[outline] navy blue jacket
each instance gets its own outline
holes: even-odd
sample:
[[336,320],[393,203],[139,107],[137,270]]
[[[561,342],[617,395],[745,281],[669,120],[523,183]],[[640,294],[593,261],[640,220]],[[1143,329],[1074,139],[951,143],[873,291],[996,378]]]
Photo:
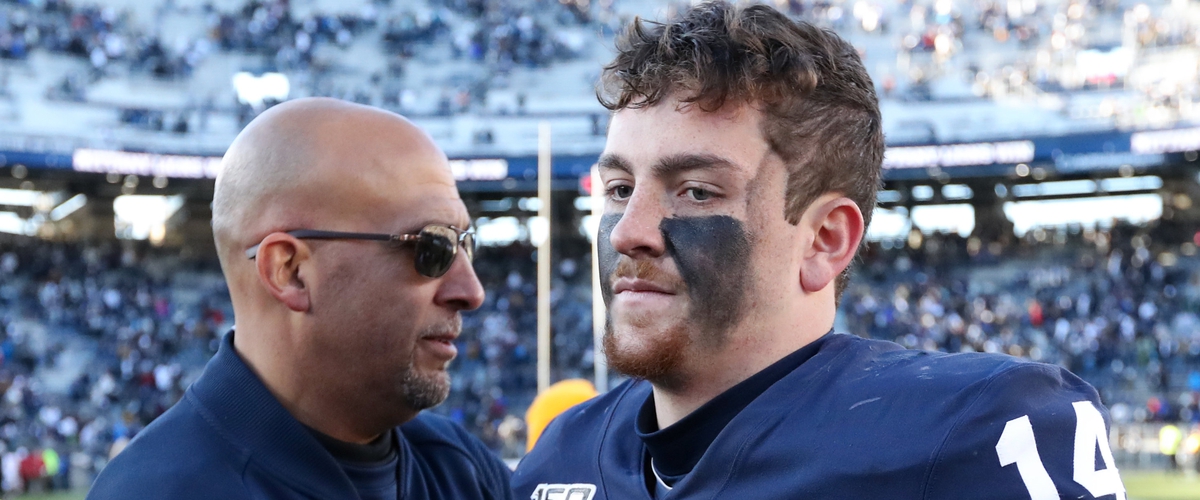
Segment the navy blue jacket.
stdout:
[[[833,333],[814,355],[751,402],[720,433],[692,471],[658,499],[1006,499],[1124,499],[1124,491],[1108,448],[1107,415],[1094,389],[1062,368],[999,355],[935,353],[907,350],[896,344]],[[523,459],[512,478],[515,498],[538,500],[648,500],[644,445],[635,432],[636,415],[652,391],[646,381],[630,381],[601,396],[563,413],[549,425],[533,451]]]
[[[357,491],[332,455],[281,405],[234,351],[230,332],[200,378],[186,392],[182,400],[149,425],[102,471],[89,493],[88,500],[169,499],[173,500],[248,499],[359,499]],[[442,417],[422,412],[417,418],[397,428],[400,446],[398,493],[400,499],[510,499],[508,468],[465,429]]]

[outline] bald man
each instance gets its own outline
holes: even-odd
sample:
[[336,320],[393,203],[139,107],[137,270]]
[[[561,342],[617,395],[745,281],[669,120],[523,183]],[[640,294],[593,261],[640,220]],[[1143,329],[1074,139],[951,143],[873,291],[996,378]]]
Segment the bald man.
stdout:
[[474,238],[463,230],[471,223],[444,156],[427,135],[399,115],[331,99],[295,99],[261,114],[235,139],[224,158],[213,201],[214,236],[237,320],[200,378],[187,391],[181,401],[145,429],[99,476],[88,499],[482,499],[510,498],[508,468],[462,428],[444,418],[421,412],[444,401],[450,388],[447,366],[457,353],[453,343],[461,328],[460,311],[477,308],[485,295],[471,265]]

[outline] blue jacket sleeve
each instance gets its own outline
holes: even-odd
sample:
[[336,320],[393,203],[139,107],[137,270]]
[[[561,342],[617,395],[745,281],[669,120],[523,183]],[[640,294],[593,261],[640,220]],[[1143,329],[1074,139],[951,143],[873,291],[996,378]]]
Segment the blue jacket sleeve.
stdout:
[[978,395],[961,411],[935,454],[923,497],[930,500],[971,498],[976,499],[1028,499],[1037,500],[1082,499],[1125,500],[1124,488],[1113,461],[1108,439],[1108,413],[1091,386],[1060,367],[1036,363],[1022,363],[1008,366],[982,385]]

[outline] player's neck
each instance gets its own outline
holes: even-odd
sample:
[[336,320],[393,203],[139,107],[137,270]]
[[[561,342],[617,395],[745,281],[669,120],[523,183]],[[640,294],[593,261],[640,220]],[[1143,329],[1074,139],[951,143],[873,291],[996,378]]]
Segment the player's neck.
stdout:
[[719,395],[790,354],[816,340],[829,331],[832,325],[832,318],[803,322],[781,318],[781,322],[765,322],[752,329],[741,328],[731,334],[725,345],[717,351],[709,353],[694,353],[684,371],[674,384],[652,384],[657,420],[660,430],[679,421]]

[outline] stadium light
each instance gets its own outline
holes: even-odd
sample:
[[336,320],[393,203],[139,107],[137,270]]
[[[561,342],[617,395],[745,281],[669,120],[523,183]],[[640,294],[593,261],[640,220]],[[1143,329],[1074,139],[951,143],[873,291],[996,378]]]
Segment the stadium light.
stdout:
[[1100,181],[1100,189],[1106,192],[1120,192],[1129,191],[1152,190],[1160,189],[1163,185],[1162,179],[1157,176],[1138,176],[1140,177],[1118,178],[1105,179]]
[[509,216],[507,217],[492,218],[482,217],[476,220],[476,240],[480,246],[504,246],[528,237],[528,231],[522,227],[517,218]]
[[25,235],[32,235],[34,231],[29,222],[13,212],[0,212],[0,232],[12,234]]
[[901,207],[890,209],[881,207],[874,209],[871,222],[867,229],[866,241],[877,242],[888,240],[897,240],[906,238],[911,229],[911,221],[908,216],[907,208]]
[[9,206],[31,207],[38,204],[46,193],[39,191],[0,188],[0,205]]
[[1027,231],[1037,228],[1056,227],[1064,227],[1070,224],[1079,224],[1085,227],[1109,227],[1114,220],[1124,220],[1134,224],[1143,224],[1162,217],[1163,201],[1159,194],[1142,194],[1140,195],[1108,196],[1077,199],[1038,201],[1005,202],[1002,209],[1014,226],[1014,233],[1019,237],[1023,237]]
[[50,211],[50,220],[58,222],[86,205],[87,201],[86,195],[82,194],[78,194],[65,201]]
[[971,199],[973,196],[973,190],[968,186],[964,184],[947,184],[942,187],[942,193],[944,198],[948,200],[962,200]]
[[449,164],[456,181],[494,181],[508,178],[508,161],[504,159],[476,159],[472,160],[450,160]]
[[550,228],[549,223],[546,218],[539,216],[528,218],[528,233],[532,244],[539,247],[548,240]]
[[279,102],[286,100],[290,92],[290,84],[287,76],[283,74],[270,72],[257,76],[247,72],[237,72],[232,79],[232,83],[237,94],[239,101],[248,104],[256,109],[262,109],[267,98]]
[[901,191],[891,190],[880,190],[877,194],[877,203],[893,203],[901,201],[903,197]]
[[913,207],[911,213],[912,224],[926,233],[945,232],[957,233],[964,237],[968,236],[973,232],[975,225],[975,214],[974,207],[968,204],[945,204],[943,205],[925,205]]
[[1055,196],[1088,194],[1095,193],[1097,185],[1095,181],[1089,180],[1073,180],[1069,181],[1060,181],[1044,182],[1032,184],[1019,184],[1012,186],[1012,192],[1014,196],[1020,198],[1042,196]]
[[116,237],[121,239],[150,240],[157,243],[165,236],[165,223],[183,206],[184,198],[180,196],[131,195],[123,195],[115,198],[113,203]]
[[578,211],[587,212],[591,212],[593,205],[593,196],[578,196],[574,201],[574,206]]
[[526,197],[518,199],[518,208],[523,211],[532,212],[538,212],[542,206],[542,201],[540,198],[530,197]]
[[594,243],[597,236],[599,226],[600,218],[593,215],[584,215],[581,219],[579,232],[588,239],[589,243]]

